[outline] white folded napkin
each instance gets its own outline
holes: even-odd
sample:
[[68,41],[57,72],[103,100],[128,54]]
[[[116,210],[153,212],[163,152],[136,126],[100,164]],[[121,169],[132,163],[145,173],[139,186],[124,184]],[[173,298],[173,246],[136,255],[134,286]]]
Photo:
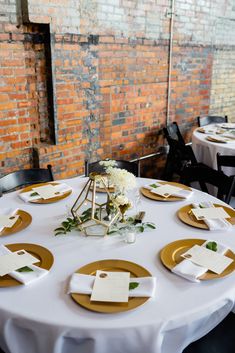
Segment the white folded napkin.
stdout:
[[[225,219],[221,218],[217,219],[203,219],[203,220],[207,226],[208,226],[209,230],[214,230],[212,231],[219,230],[231,230],[232,228],[232,224]],[[207,208],[214,207],[213,204],[214,203],[207,201],[209,202],[201,202],[200,205],[203,207]],[[199,205],[200,204],[194,203],[192,204],[193,208],[199,208]]]
[[[7,208],[5,209],[1,209],[0,213],[2,213],[0,214],[7,216],[5,215],[15,216],[18,210],[19,210],[18,208],[13,210],[12,208]],[[0,227],[0,233],[4,228],[6,227]]]
[[[185,259],[182,261],[173,268],[170,270],[174,273],[192,282],[200,282],[199,277],[206,273],[208,269],[202,266],[198,265],[194,263],[188,259]],[[228,249],[228,247],[220,243],[216,242],[217,244],[217,253],[222,255],[225,254]],[[201,245],[205,248],[207,243],[213,241],[211,240],[207,240],[206,242]]]
[[[171,193],[171,196],[179,197],[181,198],[188,199],[193,193],[193,191],[192,190],[188,190],[182,189],[176,192]],[[159,182],[155,182],[149,185],[146,185],[143,187],[151,191],[152,193],[157,194],[157,188],[151,187],[153,184],[157,186],[157,187],[165,185],[166,184],[157,183]]]
[[[24,284],[27,285],[43,277],[48,274],[49,271],[46,270],[35,265],[29,265],[31,266],[26,266],[32,269],[34,271],[26,272],[19,272],[16,270],[8,274],[11,276],[11,277]],[[3,245],[0,245],[0,256],[9,254],[11,251]]]
[[[88,275],[76,273],[74,273],[71,278],[69,285],[68,294],[71,293],[75,293],[91,295],[95,279],[95,276]],[[129,291],[129,297],[154,297],[155,295],[156,283],[156,278],[154,277],[143,277],[139,278],[131,278],[129,283],[134,282],[138,282],[139,286]]]
[[[19,196],[23,201],[28,202],[37,200],[41,199],[41,197],[40,195],[30,196],[36,191],[32,190],[31,191],[20,193],[19,192]],[[54,185],[55,188],[57,192],[60,192],[60,194],[63,194],[67,192],[72,190],[72,188],[68,185],[64,183],[59,183],[61,184]]]

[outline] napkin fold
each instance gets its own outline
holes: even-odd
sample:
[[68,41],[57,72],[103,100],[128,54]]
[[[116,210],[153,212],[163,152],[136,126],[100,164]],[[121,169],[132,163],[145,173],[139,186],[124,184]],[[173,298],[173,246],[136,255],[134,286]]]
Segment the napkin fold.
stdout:
[[[70,279],[69,288],[67,293],[75,293],[91,295],[93,287],[95,279],[95,276],[88,275],[76,273],[74,273]],[[155,296],[156,284],[156,278],[154,277],[141,277],[137,278],[132,278],[130,279],[130,283],[134,282],[138,282],[139,286],[129,291],[129,297],[153,297]]]
[[[188,199],[193,193],[193,191],[192,190],[188,190],[182,189],[176,192],[171,193],[171,196],[179,197],[181,198]],[[145,185],[144,188],[148,189],[151,192],[155,194],[157,194],[157,192],[156,188],[150,186],[152,185],[156,185],[157,187],[165,185],[166,184],[157,183],[159,182],[155,182],[149,185]]]
[[[173,268],[170,270],[174,273],[192,282],[193,282],[197,283],[201,281],[198,278],[208,271],[208,269],[204,267],[194,263],[187,259],[185,259],[182,261]],[[217,242],[217,253],[222,255],[226,253],[228,249],[228,247],[222,244]],[[213,241],[211,240],[207,240],[206,242],[201,245],[205,248],[207,243]]]
[[[221,218],[217,219],[203,219],[203,220],[207,226],[208,226],[209,230],[214,230],[212,231],[219,230],[231,230],[232,228],[232,224],[225,219]],[[212,202],[208,202],[201,202],[200,204],[194,203],[192,203],[193,208],[199,208],[199,204],[200,205],[205,208],[207,208],[214,207]]]
[[[32,192],[33,194],[34,192],[32,189],[31,191],[20,193],[19,192],[19,196],[23,201],[28,202],[37,200],[41,199],[41,196],[39,195],[31,196]],[[60,192],[61,194],[65,194],[64,193],[72,190],[72,188],[68,185],[64,183],[60,183],[60,184],[54,186],[57,192]]]
[[[1,214],[7,216],[5,215],[15,216],[18,210],[19,210],[18,208],[13,210],[12,208],[7,208],[5,209],[1,209]],[[0,227],[0,233],[4,228],[6,227]]]
[[[43,277],[48,274],[49,271],[46,270],[35,265],[30,265],[26,267],[28,267],[32,269],[34,271],[26,272],[19,272],[16,270],[9,273],[10,276],[25,285],[27,285]],[[11,251],[3,245],[0,245],[0,256],[6,255],[10,253],[11,253]]]

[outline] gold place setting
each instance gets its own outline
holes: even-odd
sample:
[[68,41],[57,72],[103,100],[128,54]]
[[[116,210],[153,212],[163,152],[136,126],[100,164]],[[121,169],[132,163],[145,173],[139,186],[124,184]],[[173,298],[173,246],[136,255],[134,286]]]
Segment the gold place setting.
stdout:
[[6,208],[8,209],[1,209],[0,214],[0,236],[5,236],[13,234],[23,230],[24,229],[30,225],[32,221],[32,219],[31,215],[27,212],[20,209],[16,209],[14,210],[10,208]]
[[193,193],[192,189],[189,187],[179,183],[173,182],[157,181],[152,183],[145,186],[141,187],[140,191],[144,196],[153,200],[160,201],[164,201],[168,202],[175,201],[181,201],[190,197]]
[[28,285],[34,282],[39,280],[48,274],[48,272],[53,264],[53,256],[49,250],[37,244],[21,243],[14,244],[0,245],[0,287],[12,287],[24,284],[24,285]]
[[74,273],[70,280],[68,292],[76,303],[89,310],[97,312],[108,313],[114,313],[128,311],[142,305],[151,297],[155,296],[156,279],[143,267],[135,263],[123,260],[115,260],[111,259],[98,261],[85,265]]
[[20,191],[19,196],[24,202],[43,204],[53,203],[61,200],[68,197],[72,192],[72,188],[68,185],[64,183],[54,182],[46,182],[48,183],[43,183],[31,185],[24,188]]
[[235,131],[234,124],[228,123],[223,123],[225,124],[220,124],[210,125],[203,127],[198,127],[196,131],[200,133],[202,133],[206,135],[206,140],[217,143],[228,143],[235,142]]
[[177,215],[180,220],[184,223],[197,228],[208,230],[232,230],[235,223],[235,211],[233,208],[219,204],[215,204],[211,202],[203,202],[199,203],[194,203],[184,206],[177,211]]
[[163,265],[175,274],[184,278],[192,282],[200,282],[200,280],[206,280],[217,279],[230,275],[235,269],[235,256],[234,252],[224,245],[212,240],[194,239],[180,239],[166,245],[160,252],[160,258]]

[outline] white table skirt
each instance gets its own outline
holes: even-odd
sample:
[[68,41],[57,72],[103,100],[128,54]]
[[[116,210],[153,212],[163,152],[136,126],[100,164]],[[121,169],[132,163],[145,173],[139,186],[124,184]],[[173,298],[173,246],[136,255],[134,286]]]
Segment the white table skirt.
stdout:
[[[203,133],[198,132],[196,128],[193,133],[192,138],[192,147],[196,157],[197,161],[205,164],[214,169],[217,169],[217,156],[216,158],[217,153],[219,153],[223,155],[235,155],[235,140],[228,143],[217,143],[206,140],[207,135]],[[234,175],[235,173],[235,172],[234,168],[224,168],[224,172],[229,175]]]
[[[233,309],[235,297],[235,273],[224,279],[191,283],[173,274],[161,265],[158,252],[171,241],[183,238],[191,238],[212,239],[223,242],[235,251],[235,232],[211,232],[193,228],[182,223],[176,216],[176,211],[185,204],[214,198],[196,190],[189,200],[177,202],[158,202],[142,197],[141,208],[146,211],[145,221],[155,221],[157,229],[139,235],[135,244],[126,244],[119,235],[103,238],[85,237],[74,231],[69,235],[55,237],[53,231],[65,217],[68,207],[72,205],[85,182],[84,178],[75,178],[65,181],[74,188],[71,196],[57,203],[45,205],[27,204],[18,198],[17,192],[4,195],[0,200],[0,207],[18,207],[30,213],[33,218],[32,224],[26,229],[12,236],[0,237],[1,244],[19,243],[23,242],[39,244],[48,248],[54,255],[54,264],[47,276],[32,285],[7,288],[0,288],[0,346],[8,353],[144,353],[180,353],[188,344],[204,335],[216,325]],[[108,258],[129,260],[144,266],[157,278],[156,297],[148,301],[143,305],[131,311],[117,314],[102,314],[89,311],[76,304],[66,292],[69,278],[75,270],[88,263]],[[140,184],[150,183],[151,180],[138,179]]]

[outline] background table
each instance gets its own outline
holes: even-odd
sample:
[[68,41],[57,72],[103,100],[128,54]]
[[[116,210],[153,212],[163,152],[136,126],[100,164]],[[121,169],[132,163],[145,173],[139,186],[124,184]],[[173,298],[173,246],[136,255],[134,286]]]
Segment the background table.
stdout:
[[[69,235],[55,237],[53,231],[65,217],[68,208],[72,205],[85,182],[84,178],[75,178],[65,181],[74,188],[71,196],[57,203],[45,205],[27,204],[17,197],[17,192],[4,195],[0,200],[0,207],[18,207],[30,213],[33,218],[32,224],[25,230],[10,236],[0,238],[1,244],[5,244],[26,242],[39,244],[48,248],[54,255],[54,265],[46,277],[31,285],[6,288],[0,288],[0,346],[8,353],[123,353],[180,353],[189,343],[207,333],[233,309],[235,296],[235,273],[226,278],[198,283],[192,283],[171,273],[161,263],[158,252],[168,243],[181,238],[197,238],[221,241],[235,251],[235,235],[234,230],[230,232],[211,232],[193,228],[182,223],[176,216],[176,210],[193,201],[215,200],[206,194],[196,190],[190,200],[175,202],[158,202],[142,197],[141,208],[146,211],[146,221],[155,221],[157,229],[139,235],[135,244],[126,244],[120,236],[110,236],[105,238],[85,237],[75,231]],[[101,314],[89,311],[76,304],[66,292],[69,279],[73,272],[84,265],[97,260],[110,259],[130,260],[143,266],[151,272],[157,279],[156,297],[132,311],[115,314]],[[152,181],[139,179],[139,184],[143,185]]]
[[[192,147],[196,157],[197,161],[205,164],[214,169],[217,169],[217,161],[216,157],[217,153],[220,153],[226,155],[235,155],[235,140],[228,143],[217,143],[206,140],[206,136],[211,136],[204,133],[199,132],[195,129],[192,136]],[[234,174],[234,170],[227,168],[226,169],[226,173],[231,174],[229,175]]]

